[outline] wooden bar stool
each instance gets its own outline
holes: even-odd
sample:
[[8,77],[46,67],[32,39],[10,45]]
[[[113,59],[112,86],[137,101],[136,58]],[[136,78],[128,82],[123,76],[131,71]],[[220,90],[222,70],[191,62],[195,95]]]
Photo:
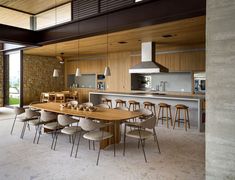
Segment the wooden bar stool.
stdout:
[[155,104],[147,101],[146,101],[142,104],[144,104],[144,108],[149,109],[153,112],[154,115],[156,115],[156,111]]
[[130,100],[128,101],[129,105],[128,109],[131,111],[136,111],[134,110],[140,109],[140,103],[134,100]]
[[[187,131],[187,124],[189,129],[190,128],[190,124],[189,117],[188,107],[182,104],[178,104],[174,106],[176,107],[176,109],[174,121],[174,123],[173,130],[175,127],[175,123],[178,122],[178,127],[180,127],[180,124],[181,122],[184,123],[185,130]],[[182,120],[180,116],[181,110],[184,112],[184,117]]]
[[[169,125],[168,120],[172,121],[171,122],[171,127],[173,124],[172,120],[171,105],[164,103],[159,103],[158,105],[159,111],[158,109],[157,124],[158,126],[158,121],[161,120],[162,120],[162,125],[163,123],[163,121],[166,120],[167,124],[167,128],[169,128]],[[166,115],[165,113],[166,111]]]
[[121,106],[122,107],[126,107],[126,101],[119,99],[114,100],[116,101],[116,107],[115,105],[116,108]]
[[112,100],[110,99],[108,99],[104,97],[102,98],[101,99],[102,103],[105,104],[109,105],[111,109],[112,107]]

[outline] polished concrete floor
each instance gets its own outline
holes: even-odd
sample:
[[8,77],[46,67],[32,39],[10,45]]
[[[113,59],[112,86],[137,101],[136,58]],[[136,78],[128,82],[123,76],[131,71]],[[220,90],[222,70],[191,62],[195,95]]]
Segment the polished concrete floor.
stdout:
[[157,146],[153,143],[153,139],[146,141],[146,150],[148,162],[145,164],[142,150],[138,149],[136,140],[127,139],[126,157],[122,156],[123,144],[117,145],[117,152],[116,157],[113,157],[113,146],[110,147],[101,152],[99,167],[95,165],[98,151],[98,143],[95,150],[88,150],[88,141],[82,140],[78,153],[78,158],[70,157],[69,155],[71,146],[67,136],[59,136],[56,152],[50,149],[51,135],[46,134],[42,134],[39,144],[32,144],[34,132],[33,128],[29,131],[27,130],[23,140],[19,138],[20,133],[22,126],[21,122],[17,122],[12,136],[10,133],[13,115],[11,110],[4,109],[0,108],[0,179],[25,180],[45,180],[49,180],[53,179],[60,180],[94,180],[98,180],[102,179],[107,180],[111,179],[114,180],[161,180],[201,180],[205,178],[205,140],[204,133],[200,133],[195,129],[190,129],[187,133],[182,128],[173,130],[161,126],[156,128],[161,149],[161,154],[158,153]]

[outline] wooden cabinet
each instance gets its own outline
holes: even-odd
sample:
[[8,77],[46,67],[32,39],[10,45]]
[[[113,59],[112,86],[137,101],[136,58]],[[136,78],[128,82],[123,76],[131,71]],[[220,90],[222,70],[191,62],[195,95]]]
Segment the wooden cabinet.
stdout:
[[156,62],[168,68],[169,70],[169,72],[184,72],[201,71],[205,71],[205,51],[200,51],[196,52],[186,52],[171,54],[166,54],[158,55],[156,58]]

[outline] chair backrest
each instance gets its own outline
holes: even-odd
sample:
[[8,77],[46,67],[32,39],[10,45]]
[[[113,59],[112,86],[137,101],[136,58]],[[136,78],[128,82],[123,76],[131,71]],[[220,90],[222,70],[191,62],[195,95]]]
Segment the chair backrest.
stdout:
[[71,100],[73,101],[69,101],[69,105],[70,104],[73,106],[77,106],[78,105],[78,101],[76,100]]
[[85,102],[87,103],[83,103],[82,105],[89,107],[93,106],[93,103],[89,102]]
[[100,125],[101,124],[90,119],[85,118],[81,118],[79,122],[79,126],[84,130],[87,131],[92,131],[98,129],[99,129]]
[[117,107],[113,109],[122,110],[128,111],[130,110],[126,107],[125,107],[119,106],[121,107]]
[[70,124],[74,123],[75,120],[70,117],[71,116],[65,115],[58,115],[57,119],[59,124],[59,125],[64,126],[66,126]]
[[96,107],[105,108],[105,109],[109,109],[111,107],[107,104],[98,104],[100,105],[96,105]]
[[155,127],[156,123],[156,116],[154,115],[149,117],[143,121],[139,123],[142,128],[154,129],[153,128]]
[[40,115],[41,114],[37,111],[35,111],[31,109],[26,109],[25,112],[25,117],[28,118],[39,117]]
[[135,112],[139,112],[143,114],[143,116],[148,117],[153,115],[152,111],[148,109],[144,108],[139,108],[141,109],[135,110]]
[[25,111],[25,109],[21,107],[14,107],[14,114],[17,115],[23,114]]
[[41,113],[41,119],[40,117],[41,121],[46,122],[52,121],[57,119],[57,117],[55,113],[49,112],[42,110]]

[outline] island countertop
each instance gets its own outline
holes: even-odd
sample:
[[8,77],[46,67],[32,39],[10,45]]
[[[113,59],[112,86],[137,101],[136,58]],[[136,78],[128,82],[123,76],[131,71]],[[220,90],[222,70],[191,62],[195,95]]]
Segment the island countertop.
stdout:
[[170,92],[152,91],[135,91],[123,92],[107,91],[103,91],[97,90],[99,91],[89,92],[91,93],[98,94],[115,95],[119,96],[119,95],[131,97],[142,97],[155,98],[172,99],[185,99],[192,100],[205,99],[205,95],[197,94],[188,93],[184,92]]

